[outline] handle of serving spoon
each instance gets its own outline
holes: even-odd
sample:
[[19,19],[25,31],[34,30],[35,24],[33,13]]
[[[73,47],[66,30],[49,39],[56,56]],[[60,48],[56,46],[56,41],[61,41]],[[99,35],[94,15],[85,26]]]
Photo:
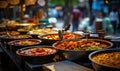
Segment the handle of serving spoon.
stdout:
[[69,24],[68,23],[65,27],[64,31],[70,30],[69,29],[71,25]]
[[61,30],[58,30],[58,34],[60,38],[60,40],[63,40],[63,35]]

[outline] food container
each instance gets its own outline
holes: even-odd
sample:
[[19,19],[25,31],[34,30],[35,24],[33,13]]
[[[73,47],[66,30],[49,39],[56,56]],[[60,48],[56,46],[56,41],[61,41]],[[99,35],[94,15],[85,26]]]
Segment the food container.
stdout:
[[2,31],[1,33],[0,31],[0,35],[17,35],[21,34],[17,31]]
[[81,59],[85,60],[83,59],[88,59],[88,57],[89,53],[93,52],[93,51],[106,49],[111,47],[114,45],[110,42],[105,40],[95,39],[76,39],[72,40],[67,40],[59,41],[53,44],[53,47],[61,51],[61,52],[66,59],[70,60],[74,60],[78,59],[83,60]]
[[36,30],[32,30],[27,33],[29,34],[34,38],[39,38],[36,36],[40,35],[51,34],[55,34],[56,33],[57,35],[58,31],[57,30],[47,29],[40,29]]
[[120,49],[107,49],[105,50],[96,51],[91,53],[90,52],[89,59],[90,59],[95,70],[96,71],[120,71],[120,59],[119,61],[120,57]]
[[[61,40],[59,36],[59,34],[45,34],[47,35],[38,36],[38,38],[40,38],[43,42],[43,44],[50,45],[51,45],[56,42]],[[83,38],[84,36],[79,34],[71,33],[63,33],[63,40],[67,40],[76,39]]]
[[9,36],[19,35],[20,33],[16,31],[1,31],[0,34],[0,39],[1,43],[5,44],[4,43],[4,39],[3,41],[4,37],[6,37],[8,34],[8,36],[11,35]]
[[22,39],[33,38],[29,35],[6,35],[2,37],[4,40],[9,41],[13,40]]
[[8,46],[8,42],[15,40],[26,39],[33,38],[29,35],[4,35],[0,37],[1,39],[1,40],[6,48],[10,48]]
[[22,48],[17,50],[16,53],[20,56],[26,61],[32,64],[37,64],[48,63],[52,61],[53,61],[53,59],[57,53],[59,51],[55,49],[51,46],[47,46],[43,45],[44,46],[33,46]]
[[9,47],[12,52],[16,52],[16,50],[24,47],[31,46],[39,45],[42,41],[38,39],[23,39],[19,40],[15,40],[8,42]]

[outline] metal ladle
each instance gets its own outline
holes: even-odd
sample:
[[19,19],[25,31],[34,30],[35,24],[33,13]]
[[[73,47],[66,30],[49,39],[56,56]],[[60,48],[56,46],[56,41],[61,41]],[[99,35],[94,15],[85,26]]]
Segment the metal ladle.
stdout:
[[58,30],[58,34],[60,38],[60,40],[63,40],[63,34],[61,30]]
[[67,24],[64,29],[64,31],[70,30],[69,29],[71,25],[69,24]]
[[69,29],[71,25],[69,24],[67,24],[63,30],[58,30],[58,35],[59,33],[60,40],[63,40],[63,33],[68,30],[69,30]]

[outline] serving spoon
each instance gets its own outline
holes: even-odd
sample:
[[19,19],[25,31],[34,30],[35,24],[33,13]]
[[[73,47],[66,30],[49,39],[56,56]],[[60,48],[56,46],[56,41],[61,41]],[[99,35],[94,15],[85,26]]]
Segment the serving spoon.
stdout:
[[63,40],[63,34],[61,30],[58,30],[58,34],[60,38],[60,40]]
[[69,29],[71,25],[69,24],[67,24],[64,29],[64,31],[70,30]]
[[58,30],[58,35],[59,33],[60,40],[63,40],[63,33],[68,30],[69,30],[69,29],[71,25],[69,24],[68,23],[62,31],[60,30]]

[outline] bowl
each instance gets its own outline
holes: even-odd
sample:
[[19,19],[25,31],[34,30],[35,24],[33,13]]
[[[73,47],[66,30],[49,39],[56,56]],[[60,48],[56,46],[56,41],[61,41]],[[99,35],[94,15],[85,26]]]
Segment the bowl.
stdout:
[[111,47],[114,45],[110,42],[105,40],[95,39],[76,39],[72,40],[67,40],[59,41],[53,44],[53,47],[61,51],[61,52],[66,59],[71,60],[82,59],[80,60],[84,59],[88,59],[88,55],[92,52],[98,50],[106,49]]
[[40,44],[42,41],[38,39],[23,39],[19,40],[15,40],[8,42],[8,45],[15,46],[21,46],[19,47],[24,46],[28,46]]
[[8,42],[15,40],[26,39],[28,39],[33,38],[29,35],[25,35],[27,34],[23,35],[2,35],[0,38],[5,47],[8,48]]
[[32,30],[27,33],[29,34],[34,38],[39,38],[36,36],[40,35],[51,34],[59,33],[58,32],[57,30],[47,29],[40,29],[36,30]]
[[17,35],[21,34],[17,31],[2,31],[1,33],[0,31],[0,35],[7,35],[8,34],[13,35]]
[[42,41],[38,39],[22,39],[20,40],[15,40],[8,42],[8,44],[10,48],[10,50],[14,52],[18,49],[29,46],[32,46],[39,45]]
[[95,70],[96,71],[120,71],[120,59],[119,61],[120,57],[120,49],[105,49],[107,50],[102,50],[93,52],[89,54],[89,59],[91,60],[93,67]]
[[[62,41],[61,40],[59,36],[59,34],[45,34],[47,35],[42,35],[37,37],[40,38],[43,42],[45,44],[51,45],[56,42],[58,41]],[[83,38],[83,35],[72,33],[63,33],[63,40],[69,40],[74,39]]]
[[23,34],[25,35],[6,35],[2,36],[2,40],[3,39],[7,41],[9,41],[21,39],[24,39],[33,38],[29,35]]
[[43,46],[33,46],[22,48],[17,50],[16,53],[20,56],[26,61],[32,64],[38,64],[47,63],[51,61],[52,61],[56,54],[57,54],[58,50],[55,49],[51,46],[41,45]]

